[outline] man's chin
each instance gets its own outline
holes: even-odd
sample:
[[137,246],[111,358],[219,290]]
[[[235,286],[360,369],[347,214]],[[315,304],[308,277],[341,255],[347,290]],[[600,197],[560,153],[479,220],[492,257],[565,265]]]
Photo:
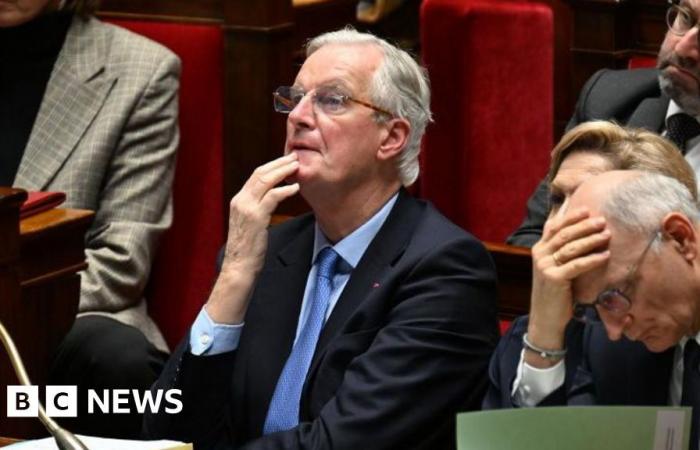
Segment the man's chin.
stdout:
[[659,74],[659,84],[662,92],[676,103],[688,114],[696,117],[700,116],[700,95],[696,92],[692,92],[688,89],[684,88],[679,80],[675,80],[673,76],[669,75],[665,70],[661,70]]
[[655,353],[659,353],[663,352],[678,344],[667,336],[649,336],[644,338],[643,342],[646,348],[651,352]]

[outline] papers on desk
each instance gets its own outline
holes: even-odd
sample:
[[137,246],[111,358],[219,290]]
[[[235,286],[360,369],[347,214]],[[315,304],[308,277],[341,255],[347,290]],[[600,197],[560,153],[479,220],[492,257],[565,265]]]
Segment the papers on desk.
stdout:
[[[111,439],[78,435],[81,441],[87,446],[89,450],[193,450],[192,444],[185,444],[180,442],[163,440],[155,441],[146,441]],[[5,447],[5,449],[20,450],[57,450],[56,444],[53,438],[47,438],[45,439],[35,440],[19,442]]]
[[457,434],[458,450],[563,450],[688,450],[689,441],[691,409],[686,407],[591,407],[542,407],[486,411],[458,414],[457,419]]

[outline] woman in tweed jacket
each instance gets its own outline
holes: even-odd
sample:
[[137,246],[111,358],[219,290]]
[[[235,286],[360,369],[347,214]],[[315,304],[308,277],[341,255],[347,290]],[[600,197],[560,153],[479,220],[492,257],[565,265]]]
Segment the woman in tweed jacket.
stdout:
[[[0,182],[29,190],[63,191],[67,194],[66,207],[95,210],[95,219],[86,237],[88,269],[81,273],[81,294],[77,321],[60,347],[52,368],[51,384],[77,384],[82,388],[105,388],[122,387],[146,389],[159,373],[168,349],[159,330],[147,314],[143,294],[160,235],[170,226],[172,216],[171,187],[178,141],[177,108],[180,62],[171,51],[138,35],[92,18],[96,2],[89,0],[0,0]],[[136,415],[116,415],[106,420],[79,412],[76,431],[102,435],[133,436],[139,432],[141,418]],[[79,406],[84,407],[87,401],[80,399]]]

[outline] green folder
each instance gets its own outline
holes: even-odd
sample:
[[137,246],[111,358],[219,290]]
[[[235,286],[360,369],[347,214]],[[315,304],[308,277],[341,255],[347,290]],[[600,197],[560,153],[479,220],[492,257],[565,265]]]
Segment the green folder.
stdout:
[[583,406],[579,407],[542,407],[485,411],[457,414],[457,436],[458,450],[688,450],[689,444],[691,409],[687,407],[662,407]]

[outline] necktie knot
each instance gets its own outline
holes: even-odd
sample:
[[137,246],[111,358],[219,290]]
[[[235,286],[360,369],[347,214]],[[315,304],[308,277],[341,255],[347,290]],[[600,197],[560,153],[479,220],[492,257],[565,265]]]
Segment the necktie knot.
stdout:
[[693,117],[684,113],[678,113],[668,117],[666,125],[667,131],[666,137],[674,143],[684,154],[686,150],[686,145],[688,141],[700,135],[700,123]]
[[317,272],[317,276],[331,281],[337,270],[337,265],[340,258],[337,252],[331,247],[325,247],[320,252],[317,258],[317,263],[318,267]]

